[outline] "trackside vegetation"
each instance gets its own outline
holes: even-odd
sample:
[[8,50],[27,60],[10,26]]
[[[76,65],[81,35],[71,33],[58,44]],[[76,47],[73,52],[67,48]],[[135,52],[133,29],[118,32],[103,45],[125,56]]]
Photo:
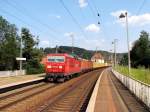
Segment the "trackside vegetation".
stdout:
[[123,74],[136,79],[137,80],[141,81],[145,83],[150,84],[150,38],[149,33],[145,32],[147,31],[142,31],[139,36],[139,39],[134,42],[133,45],[133,46],[130,52],[131,60],[131,67],[132,65],[130,76],[128,73],[128,57],[127,53],[125,54],[124,55],[122,59],[119,63],[119,66],[116,66],[115,69],[122,74]]
[[[149,68],[150,66],[150,37],[148,32],[144,31],[142,31],[139,36],[139,39],[134,42],[133,45],[133,46],[130,52],[131,60],[131,66],[135,68],[138,68],[140,66],[144,66],[145,68]],[[122,65],[127,65],[128,63],[128,57],[126,52],[123,57],[119,64]]]
[[114,69],[120,73],[124,75],[128,76],[140,81],[145,83],[150,84],[150,69],[145,69],[144,67],[132,68],[131,67],[131,72],[132,73],[128,74],[128,67],[126,66],[116,66]]
[[25,28],[21,28],[21,34],[18,33],[18,31],[17,27],[13,24],[10,23],[5,19],[1,16],[0,17],[0,71],[12,70],[16,70],[19,69],[19,63],[16,59],[16,57],[20,57],[20,53],[21,39],[22,37],[22,57],[27,59],[25,60],[27,61],[23,61],[23,69],[26,69],[28,75],[29,74],[36,74],[44,72],[44,68],[40,63],[41,60],[43,56],[43,51],[38,47],[39,41],[38,36],[34,36],[30,31],[29,29]]

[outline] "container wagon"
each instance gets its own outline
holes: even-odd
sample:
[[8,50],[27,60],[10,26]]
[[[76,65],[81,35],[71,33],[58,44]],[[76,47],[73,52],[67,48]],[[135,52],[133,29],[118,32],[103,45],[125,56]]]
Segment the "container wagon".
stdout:
[[89,60],[83,59],[81,59],[81,69],[82,73],[90,71],[93,69],[93,62]]

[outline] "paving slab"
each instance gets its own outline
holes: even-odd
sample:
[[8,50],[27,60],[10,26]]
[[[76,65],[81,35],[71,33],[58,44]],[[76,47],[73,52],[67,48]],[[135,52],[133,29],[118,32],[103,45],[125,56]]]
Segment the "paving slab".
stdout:
[[101,77],[101,80],[99,84],[99,87],[96,99],[94,112],[128,112],[128,108],[126,106],[123,102],[116,89],[114,86],[114,85],[111,79],[110,78],[110,72],[108,70],[108,69],[104,71]]
[[0,77],[0,86],[10,85],[16,83],[24,82],[30,80],[38,79],[39,78],[44,77],[44,74],[35,74],[33,75],[21,75],[6,77]]
[[107,68],[101,73],[99,78],[96,84],[93,92],[88,105],[86,112],[149,112],[147,108],[142,104],[144,103],[139,102],[135,96],[131,94],[129,90],[121,83],[120,82],[112,73],[110,68]]

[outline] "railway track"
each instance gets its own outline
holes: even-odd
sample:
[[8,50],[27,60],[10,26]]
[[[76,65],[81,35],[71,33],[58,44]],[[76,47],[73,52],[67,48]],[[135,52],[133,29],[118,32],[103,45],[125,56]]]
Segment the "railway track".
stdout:
[[54,84],[47,84],[42,82],[42,83],[37,84],[25,87],[26,88],[22,88],[12,91],[11,91],[7,93],[1,94],[0,97],[0,111],[4,111],[18,104],[23,101],[39,94],[42,92],[46,91],[51,88],[57,86]]
[[[59,84],[49,83],[44,83],[44,82],[29,86],[11,91],[10,91],[6,93],[0,94],[0,111],[5,112],[65,112],[81,112],[85,111],[90,97],[97,79],[103,69],[99,69],[101,70],[97,70],[86,73],[85,74],[70,80],[64,83]],[[121,98],[123,102],[127,108],[128,111],[135,112],[133,111],[140,112],[148,112],[128,91],[116,78],[116,77],[112,76],[111,72],[108,72],[108,78],[109,82],[113,83],[113,85],[116,89],[121,97]]]
[[14,83],[6,85],[0,87],[0,94],[4,93],[18,89],[28,87],[29,86],[38,84],[44,81],[44,77],[43,79],[42,77],[37,79],[31,80],[30,80],[22,82],[18,83],[20,82],[16,83]]
[[144,106],[142,102],[141,102],[131,93],[130,92],[117,78],[113,75],[111,71],[109,73],[109,80],[112,82],[120,96],[128,111],[131,112],[148,112],[149,110]]
[[60,111],[78,111],[85,110],[86,105],[92,90],[98,77],[98,76],[102,70],[97,70],[90,72],[80,76],[61,84],[55,84],[47,83],[49,84],[42,83],[38,84],[35,86],[32,85],[32,87],[27,87],[24,89],[19,89],[9,93],[10,92],[0,95],[0,111],[7,112],[31,112],[35,111],[35,112],[39,111],[40,112],[52,111],[55,112],[59,110]]
[[89,99],[94,86],[98,77],[100,73],[100,71],[95,71],[88,74],[88,75],[84,77],[71,87],[67,90],[63,92],[58,96],[54,97],[54,99],[52,99],[48,102],[45,103],[45,105],[43,105],[36,110],[35,112],[58,112],[56,111],[63,112],[65,111],[68,112],[85,111]]

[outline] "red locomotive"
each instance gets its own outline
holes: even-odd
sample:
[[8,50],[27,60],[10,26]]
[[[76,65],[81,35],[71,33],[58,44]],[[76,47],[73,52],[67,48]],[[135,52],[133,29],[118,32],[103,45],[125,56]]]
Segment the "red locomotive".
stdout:
[[77,73],[81,72],[80,65],[81,67],[81,61],[77,58],[74,56],[67,54],[68,53],[61,54],[57,53],[59,54],[48,54],[47,57],[46,66],[45,71],[46,69],[46,75],[45,79],[49,81],[53,81],[55,80],[63,82],[66,79],[68,79],[72,77],[72,75],[76,74]]
[[98,62],[94,62],[89,60],[84,59],[80,59],[78,58],[74,55],[70,55],[66,53],[59,53],[57,54],[48,54],[45,60],[46,60],[45,65],[46,69],[45,67],[46,74],[45,79],[52,82],[55,81],[64,82],[64,80],[69,79],[74,75],[78,73],[81,73],[90,71],[94,69],[97,69],[102,67],[106,67],[109,65],[102,64]]

